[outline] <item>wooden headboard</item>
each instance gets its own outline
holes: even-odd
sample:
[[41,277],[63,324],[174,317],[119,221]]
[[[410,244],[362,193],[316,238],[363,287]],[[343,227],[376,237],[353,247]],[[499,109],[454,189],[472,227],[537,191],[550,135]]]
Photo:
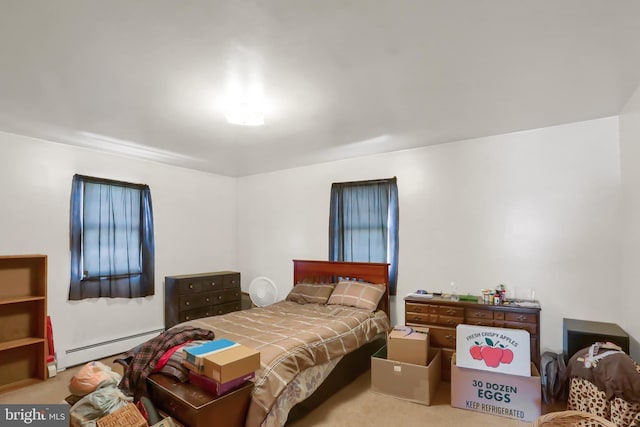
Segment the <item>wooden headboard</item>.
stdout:
[[377,284],[385,284],[386,289],[377,309],[385,311],[390,319],[389,286],[388,273],[389,269],[389,265],[384,263],[348,262],[305,260],[293,260],[294,266],[294,285],[302,282],[321,283],[336,283],[341,279],[346,279],[355,280]]

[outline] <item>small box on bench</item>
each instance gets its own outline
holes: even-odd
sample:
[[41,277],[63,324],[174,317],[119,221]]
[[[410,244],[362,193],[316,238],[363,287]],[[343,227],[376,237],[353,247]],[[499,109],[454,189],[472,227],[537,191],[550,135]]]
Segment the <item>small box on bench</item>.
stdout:
[[[201,348],[185,348],[183,355],[183,364],[189,369],[199,374],[204,375],[220,383],[226,383],[247,375],[255,371],[260,368],[260,352],[256,350],[225,339],[212,341],[207,347]],[[222,341],[222,343],[216,345],[217,341]]]

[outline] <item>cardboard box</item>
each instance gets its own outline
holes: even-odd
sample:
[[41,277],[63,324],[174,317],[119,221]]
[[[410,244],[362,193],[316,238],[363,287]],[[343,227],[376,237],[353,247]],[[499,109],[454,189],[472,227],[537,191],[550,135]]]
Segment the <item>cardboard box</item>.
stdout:
[[203,359],[203,367],[202,372],[198,372],[220,383],[226,383],[255,371],[260,368],[260,352],[242,345],[237,345],[215,353],[207,355]]
[[385,346],[372,356],[371,363],[371,387],[374,392],[410,401],[429,406],[435,395],[441,378],[441,349],[430,349],[429,354],[428,365],[425,366],[390,360],[387,357],[387,347]]
[[403,326],[397,326],[387,335],[387,346],[388,350],[387,357],[390,360],[426,366],[429,352],[429,341],[428,328],[423,328]]
[[541,415],[541,380],[540,375],[533,363],[530,364],[530,376],[521,376],[461,367],[456,365],[457,353],[452,356],[451,377],[451,406],[463,409],[506,417],[528,422],[532,422]]
[[197,372],[202,372],[204,369],[204,357],[229,348],[240,345],[239,344],[227,339],[217,339],[202,344],[189,346],[190,345],[185,346],[183,353],[183,364],[189,368]]
[[245,375],[224,383],[220,383],[204,375],[198,374],[192,371],[189,371],[189,383],[201,388],[217,396],[220,396],[226,393],[252,379],[255,377],[255,371]]
[[456,327],[456,344],[457,366],[507,374],[526,376],[530,376],[531,355],[530,350],[530,333],[525,330],[478,326],[462,324]]

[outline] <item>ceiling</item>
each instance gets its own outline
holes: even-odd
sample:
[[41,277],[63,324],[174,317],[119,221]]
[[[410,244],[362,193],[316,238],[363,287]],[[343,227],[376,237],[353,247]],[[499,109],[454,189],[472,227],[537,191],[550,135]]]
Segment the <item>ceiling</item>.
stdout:
[[[343,0],[182,0],[0,0],[0,130],[231,176],[240,176],[365,155],[617,115],[640,82],[640,0],[407,0],[387,1]],[[228,124],[219,106],[231,82],[261,85],[268,103],[264,126],[251,127]]]

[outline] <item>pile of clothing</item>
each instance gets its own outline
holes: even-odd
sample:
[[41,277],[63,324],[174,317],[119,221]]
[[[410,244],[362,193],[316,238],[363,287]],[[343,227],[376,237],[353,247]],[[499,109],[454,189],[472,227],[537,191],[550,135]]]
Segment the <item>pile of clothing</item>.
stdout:
[[68,384],[71,395],[67,400],[73,402],[70,411],[70,421],[72,427],[95,427],[98,419],[123,407],[134,399],[125,395],[118,387],[122,377],[106,365],[98,361],[93,361],[84,365]]
[[615,344],[598,342],[577,352],[572,356],[567,365],[566,377],[570,382],[567,409],[585,411],[602,417],[613,422],[619,426],[640,426],[640,366]]

